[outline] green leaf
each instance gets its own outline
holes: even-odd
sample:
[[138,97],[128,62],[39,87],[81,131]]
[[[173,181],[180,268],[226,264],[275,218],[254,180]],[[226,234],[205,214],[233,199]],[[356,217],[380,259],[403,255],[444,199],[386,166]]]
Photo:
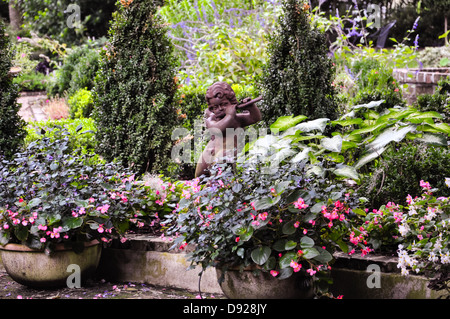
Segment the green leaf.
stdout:
[[277,203],[280,199],[280,197],[274,197],[276,198],[268,197],[264,197],[260,199],[259,199],[254,202],[255,209],[258,210],[266,210],[270,208]]
[[273,244],[272,248],[277,251],[280,252],[282,252],[286,250],[285,248],[287,241],[286,239],[279,239]]
[[360,180],[359,175],[357,171],[354,167],[344,165],[344,166],[334,170],[333,173],[338,176],[344,177],[356,180]]
[[82,226],[83,222],[83,218],[79,217],[72,217],[68,219],[65,224],[70,229],[78,228],[78,227]]
[[328,118],[320,118],[315,120],[314,120],[303,123],[301,123],[295,126],[295,129],[299,130],[303,132],[309,132],[315,130],[322,132],[324,131],[327,124],[329,120]]
[[292,221],[285,223],[282,227],[282,233],[286,235],[290,235],[295,233],[296,231],[296,229],[294,225],[294,221]]
[[385,148],[383,148],[366,154],[357,161],[354,166],[356,170],[357,169],[358,169],[366,164],[380,156],[385,150]]
[[40,205],[42,201],[41,200],[40,198],[33,198],[33,199],[29,201],[27,206],[31,209]]
[[333,256],[326,250],[322,249],[320,249],[320,254],[318,256],[314,257],[314,259],[321,263],[325,264],[333,260]]
[[285,254],[280,258],[279,263],[280,269],[283,269],[289,267],[292,260],[296,260],[297,258],[297,253],[295,252],[289,252]]
[[361,118],[351,118],[353,119],[342,120],[338,120],[330,122],[334,125],[346,126],[355,125],[361,125],[363,121]]
[[297,245],[298,244],[294,241],[290,240],[286,242],[285,246],[285,250],[290,250],[294,249]]
[[304,149],[296,155],[290,160],[292,163],[296,163],[304,160],[309,158],[309,153],[311,150],[311,148],[307,147]]
[[371,151],[375,151],[384,147],[391,142],[399,142],[405,138],[406,134],[416,129],[416,125],[409,125],[399,129],[392,127],[386,129],[379,135],[375,139],[375,140],[368,144],[366,148]]
[[445,146],[443,147],[447,146],[447,140],[445,136],[436,134],[428,133],[424,133],[421,138],[414,139],[417,141],[425,143],[430,145]]
[[380,105],[385,102],[385,100],[382,100],[378,101],[372,101],[366,104],[359,104],[352,107],[353,110],[356,110],[362,108],[367,108],[369,109],[374,108]]
[[314,248],[307,248],[303,250],[303,254],[304,253],[302,256],[306,259],[312,259],[318,256],[319,256],[320,253]]
[[280,269],[280,273],[278,277],[276,277],[280,280],[282,280],[288,278],[293,274],[293,270],[292,267],[288,267],[286,268]]
[[263,268],[266,270],[270,270],[274,268],[275,268],[276,264],[276,258],[273,256],[271,256],[271,258],[270,256],[264,265]]
[[337,135],[331,138],[323,138],[320,143],[321,146],[328,150],[332,152],[337,152],[339,153],[341,151],[342,147],[343,138],[339,135]]
[[450,31],[449,29],[448,31],[444,33],[439,36],[439,39],[446,38],[448,35]]
[[28,229],[26,227],[20,226],[14,229],[14,233],[17,239],[21,241],[25,241],[27,239],[28,235]]
[[442,119],[442,115],[437,112],[433,111],[430,111],[426,112],[415,112],[411,114],[408,117],[404,118],[412,123],[419,124],[423,122],[428,119],[434,119],[432,118]]
[[419,131],[435,133],[444,133],[450,135],[450,125],[446,123],[440,123],[436,124],[427,124],[418,126],[417,129]]
[[300,241],[300,245],[302,249],[307,248],[312,248],[314,245],[314,240],[311,238],[307,236],[303,236]]
[[294,126],[307,118],[306,116],[302,115],[297,116],[295,117],[292,115],[288,116],[282,116],[277,119],[270,127],[270,128],[272,132],[277,131],[281,132],[286,130]]
[[271,252],[271,250],[269,247],[265,246],[260,246],[262,247],[255,248],[251,253],[251,257],[254,262],[259,265],[263,265],[267,261],[270,256]]
[[444,67],[448,65],[449,63],[450,65],[450,61],[447,57],[443,57],[445,58],[440,59],[439,63],[441,67]]

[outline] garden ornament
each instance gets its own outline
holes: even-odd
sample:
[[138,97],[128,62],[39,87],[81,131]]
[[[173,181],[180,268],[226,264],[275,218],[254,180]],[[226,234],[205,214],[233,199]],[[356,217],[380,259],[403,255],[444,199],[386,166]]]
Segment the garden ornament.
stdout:
[[[209,174],[208,169],[214,162],[223,159],[231,160],[235,158],[237,154],[237,141],[239,134],[244,127],[257,123],[262,119],[261,113],[255,103],[261,100],[261,96],[255,99],[246,98],[240,103],[237,101],[235,93],[229,84],[225,82],[216,82],[208,88],[205,96],[208,106],[204,113],[205,125],[211,135],[211,139],[206,146],[197,163],[195,177],[205,174]],[[242,110],[239,114],[236,110]]]

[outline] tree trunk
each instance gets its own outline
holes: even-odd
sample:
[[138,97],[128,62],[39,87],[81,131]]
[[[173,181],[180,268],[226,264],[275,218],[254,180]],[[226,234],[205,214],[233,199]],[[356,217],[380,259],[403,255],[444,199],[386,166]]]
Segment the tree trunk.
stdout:
[[22,24],[22,17],[18,4],[18,0],[10,0],[9,5],[9,11],[10,25],[12,30],[15,31],[19,31]]
[[445,45],[448,45],[448,37],[446,33],[447,33],[448,29],[448,25],[447,16],[445,16],[444,25],[444,33],[446,34],[445,39]]

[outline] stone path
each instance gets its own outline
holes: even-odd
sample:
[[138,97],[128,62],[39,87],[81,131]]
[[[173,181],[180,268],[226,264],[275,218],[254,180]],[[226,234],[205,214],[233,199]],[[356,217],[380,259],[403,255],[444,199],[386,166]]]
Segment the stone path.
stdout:
[[18,113],[26,122],[39,121],[47,120],[48,118],[44,111],[42,107],[41,102],[47,99],[46,93],[38,93],[34,92],[30,93],[24,92],[26,93],[21,93],[20,97],[18,98],[17,102],[22,105]]
[[[116,283],[108,282],[102,279],[88,280],[86,284],[80,288],[71,288],[65,287],[57,289],[35,289],[24,286],[14,281],[6,272],[0,263],[0,300],[5,299],[200,299],[199,292],[170,288],[159,287],[147,284],[135,283]],[[223,299],[224,295],[215,295],[206,293],[202,293],[203,299]]]

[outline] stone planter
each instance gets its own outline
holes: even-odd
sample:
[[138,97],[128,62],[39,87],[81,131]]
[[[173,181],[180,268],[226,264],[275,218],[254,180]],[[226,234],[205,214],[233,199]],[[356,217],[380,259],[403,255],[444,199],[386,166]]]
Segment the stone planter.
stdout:
[[336,296],[341,295],[346,299],[435,299],[444,294],[427,288],[429,281],[425,277],[413,274],[406,276],[401,275],[401,270],[397,268],[398,258],[394,256],[372,255],[370,254],[364,257],[357,255],[350,256],[343,253],[337,253],[333,256],[337,259],[332,266],[332,273],[333,283],[329,290]]
[[128,239],[124,244],[117,240],[110,247],[104,248],[102,254],[99,266],[97,272],[97,277],[110,281],[121,282],[132,282],[150,284],[157,286],[185,289],[198,293],[199,285],[202,292],[209,293],[218,294],[222,293],[216,279],[215,269],[210,268],[203,272],[201,279],[199,276],[201,269],[200,265],[190,270],[190,262],[186,253],[192,248],[188,246],[183,250],[176,249],[172,250],[168,249],[173,245],[171,241],[144,235],[127,235]]
[[289,278],[280,280],[265,272],[259,271],[256,276],[251,269],[241,271],[236,269],[223,272],[220,268],[216,268],[217,278],[223,292],[226,297],[230,299],[311,299],[314,295],[312,280],[300,273],[295,273]]
[[409,104],[413,104],[416,100],[418,95],[425,94],[433,94],[437,86],[439,81],[447,78],[450,74],[450,68],[425,68],[421,69],[395,69],[393,72],[393,77],[398,81],[400,85],[407,84],[408,88],[404,90],[403,94],[405,98]]
[[73,265],[79,266],[80,274],[80,281],[83,282],[94,274],[99,262],[102,248],[98,241],[87,243],[83,252],[79,254],[70,249],[65,249],[62,245],[49,255],[40,250],[33,250],[24,245],[16,244],[8,244],[0,247],[1,260],[5,269],[12,279],[21,284],[32,287],[39,288],[46,288],[61,287],[67,285],[67,278],[75,271],[68,266]]

